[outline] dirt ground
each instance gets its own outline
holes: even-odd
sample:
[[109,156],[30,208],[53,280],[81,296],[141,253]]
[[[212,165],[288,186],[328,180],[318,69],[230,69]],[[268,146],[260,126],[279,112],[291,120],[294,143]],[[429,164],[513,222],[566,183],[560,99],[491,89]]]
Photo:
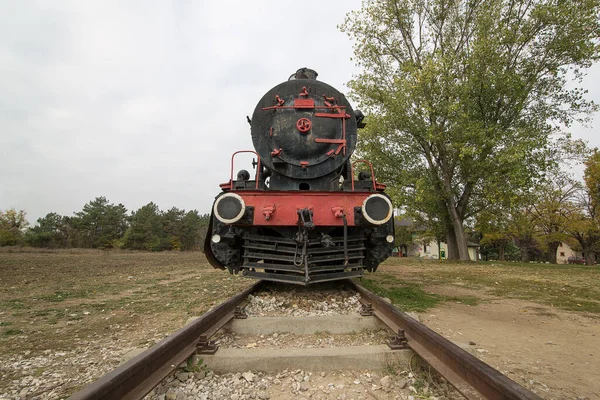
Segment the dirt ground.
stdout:
[[[118,365],[122,355],[134,347],[150,346],[183,325],[190,316],[198,315],[254,282],[212,269],[200,253],[153,253],[85,251],[11,252],[0,249],[0,398],[23,398],[44,395],[39,398],[58,398],[66,396]],[[472,349],[476,356],[547,399],[600,398],[600,268],[596,267],[485,263],[450,263],[392,259],[363,282],[391,286],[405,298],[389,296],[401,309],[418,311],[422,321],[441,334]],[[47,379],[56,381],[50,388],[42,385]],[[26,385],[29,391],[20,391]]]
[[[410,282],[424,283],[424,291],[449,298],[477,297],[477,305],[469,305],[459,301],[447,301],[425,311],[418,313],[422,322],[445,337],[470,349],[477,357],[546,399],[600,399],[600,315],[589,311],[569,311],[584,301],[592,304],[589,308],[595,311],[593,304],[600,300],[600,268],[569,266],[490,264],[471,265],[431,262],[424,263],[393,259],[378,269],[379,273],[392,275]],[[548,295],[543,285],[557,289],[555,295]],[[521,281],[517,285],[514,281],[515,277]]]

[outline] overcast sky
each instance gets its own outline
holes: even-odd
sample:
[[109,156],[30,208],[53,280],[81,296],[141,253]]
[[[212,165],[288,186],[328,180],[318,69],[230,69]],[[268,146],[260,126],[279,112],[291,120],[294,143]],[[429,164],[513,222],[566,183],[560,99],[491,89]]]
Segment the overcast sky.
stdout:
[[[0,0],[0,209],[14,208],[25,210],[31,223],[50,212],[70,215],[98,195],[134,210],[153,200],[163,210],[173,206],[207,213],[219,189],[218,184],[228,180],[230,156],[236,150],[253,148],[246,116],[251,115],[257,102],[267,90],[284,80],[299,67],[307,66],[318,71],[320,79],[345,92],[345,84],[357,71],[352,60],[352,42],[335,27],[342,22],[347,11],[360,8],[360,0],[318,1],[175,1],[24,1]],[[586,80],[590,98],[600,103],[600,67],[595,66]],[[573,135],[600,147],[600,137],[591,129],[574,127]]]

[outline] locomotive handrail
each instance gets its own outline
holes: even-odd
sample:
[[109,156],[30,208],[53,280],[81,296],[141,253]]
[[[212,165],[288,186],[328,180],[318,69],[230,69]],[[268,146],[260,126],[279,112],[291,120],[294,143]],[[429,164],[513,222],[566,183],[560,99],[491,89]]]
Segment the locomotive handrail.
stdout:
[[232,154],[231,162],[230,183],[230,190],[233,190],[234,184],[233,186],[234,163],[234,159],[237,154],[242,153],[252,153],[256,155],[257,157],[257,170],[255,176],[256,185],[255,187],[257,191],[259,187],[260,170],[261,166],[261,161],[260,157],[256,151],[250,150],[240,150],[242,151],[237,151]]
[[373,188],[376,192],[376,184],[374,170],[372,163],[366,160],[355,160],[351,165],[351,187],[353,192],[355,188],[354,177],[354,165],[358,163],[366,163],[370,167],[373,186]]

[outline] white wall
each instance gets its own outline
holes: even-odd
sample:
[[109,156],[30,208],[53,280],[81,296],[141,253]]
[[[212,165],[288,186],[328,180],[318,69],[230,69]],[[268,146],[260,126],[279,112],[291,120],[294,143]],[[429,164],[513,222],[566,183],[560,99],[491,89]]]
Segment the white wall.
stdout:
[[[417,244],[415,248],[415,256],[427,259],[440,259],[440,248],[444,254],[441,258],[445,260],[448,256],[448,248],[446,242],[441,242],[439,247],[437,241],[431,241],[425,245],[421,243]],[[468,247],[468,251],[471,261],[477,261],[477,252],[475,247]]]
[[582,254],[581,253],[574,251],[568,244],[563,242],[564,243],[561,243],[557,249],[557,263],[560,264],[567,264],[568,262],[568,258],[572,256],[579,256]]

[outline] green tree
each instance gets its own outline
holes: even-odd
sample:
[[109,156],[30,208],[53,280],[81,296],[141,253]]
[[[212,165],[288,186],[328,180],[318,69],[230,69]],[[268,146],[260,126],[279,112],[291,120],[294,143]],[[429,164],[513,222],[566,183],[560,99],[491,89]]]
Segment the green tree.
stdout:
[[585,169],[584,176],[585,186],[581,188],[576,195],[573,210],[566,217],[566,233],[575,239],[580,245],[585,256],[587,265],[594,265],[596,261],[596,251],[598,251],[600,246],[600,154],[596,151],[588,159],[585,164]]
[[600,33],[599,0],[429,0],[364,0],[362,10],[350,12],[341,28],[354,40],[355,61],[362,71],[349,85],[354,95],[371,116],[361,139],[362,147],[358,150],[377,164],[379,176],[396,187],[395,194],[404,191],[405,204],[415,209],[420,206],[412,202],[420,177],[425,177],[431,192],[441,200],[444,213],[436,202],[425,202],[432,208],[419,210],[446,221],[450,258],[469,259],[464,224],[465,220],[476,215],[491,202],[511,203],[520,193],[533,185],[557,158],[553,137],[568,138],[561,128],[576,119],[586,118],[596,107],[583,98],[584,91],[566,84],[570,77],[580,80],[585,70],[598,58]]
[[600,154],[595,148],[593,154],[586,160],[585,164],[584,179],[586,188],[589,195],[589,200],[592,206],[596,209],[600,206]]
[[536,200],[531,209],[531,215],[541,236],[542,244],[546,247],[550,263],[556,264],[557,260],[557,250],[561,243],[565,241],[567,237],[567,224],[568,216],[572,214],[574,208],[573,204],[577,192],[580,188],[580,184],[572,179],[564,173],[560,173],[556,175],[551,175],[549,180],[539,185],[536,190]]
[[480,213],[477,219],[476,228],[481,235],[480,244],[488,248],[494,248],[497,252],[498,260],[505,261],[505,249],[511,244],[513,239],[509,227],[509,213],[504,210],[492,210],[486,210]]
[[12,246],[21,244],[23,240],[24,232],[28,225],[26,218],[26,213],[22,210],[17,211],[16,209],[12,208],[4,211],[0,210],[0,246]]
[[123,239],[123,247],[130,249],[158,251],[162,250],[163,240],[166,236],[163,229],[163,223],[161,213],[157,205],[151,202],[132,213],[130,225]]
[[509,217],[508,230],[520,252],[520,260],[523,262],[530,262],[532,252],[538,253],[539,249],[538,232],[535,220],[532,216],[531,207],[523,207],[523,208],[513,211]]
[[162,214],[163,227],[164,237],[162,238],[163,242],[163,250],[182,250],[182,243],[183,219],[185,215],[185,210],[180,210],[175,207],[173,207]]
[[66,218],[56,213],[48,213],[45,217],[37,219],[37,224],[33,227],[29,228],[25,235],[25,239],[28,244],[34,247],[63,248],[69,246],[69,231]]
[[208,214],[200,215],[197,210],[191,210],[185,214],[182,223],[181,239],[182,241],[182,250],[186,251],[199,250],[203,249],[204,240],[208,230],[209,216]]
[[407,256],[408,254],[414,246],[414,236],[413,231],[414,227],[414,223],[413,219],[405,215],[395,216],[395,239],[394,244],[398,251],[402,253],[402,256]]
[[578,208],[569,213],[565,222],[565,233],[577,240],[586,259],[586,265],[594,265],[596,262],[596,252],[600,243],[600,227],[598,226],[597,215],[598,210],[592,208],[585,193],[581,193],[578,205]]
[[69,222],[76,231],[77,247],[104,248],[110,248],[114,246],[118,240],[122,238],[127,228],[128,221],[127,210],[122,204],[115,205],[111,203],[104,197],[98,197],[83,206],[82,211],[75,213],[75,218],[71,218]]

